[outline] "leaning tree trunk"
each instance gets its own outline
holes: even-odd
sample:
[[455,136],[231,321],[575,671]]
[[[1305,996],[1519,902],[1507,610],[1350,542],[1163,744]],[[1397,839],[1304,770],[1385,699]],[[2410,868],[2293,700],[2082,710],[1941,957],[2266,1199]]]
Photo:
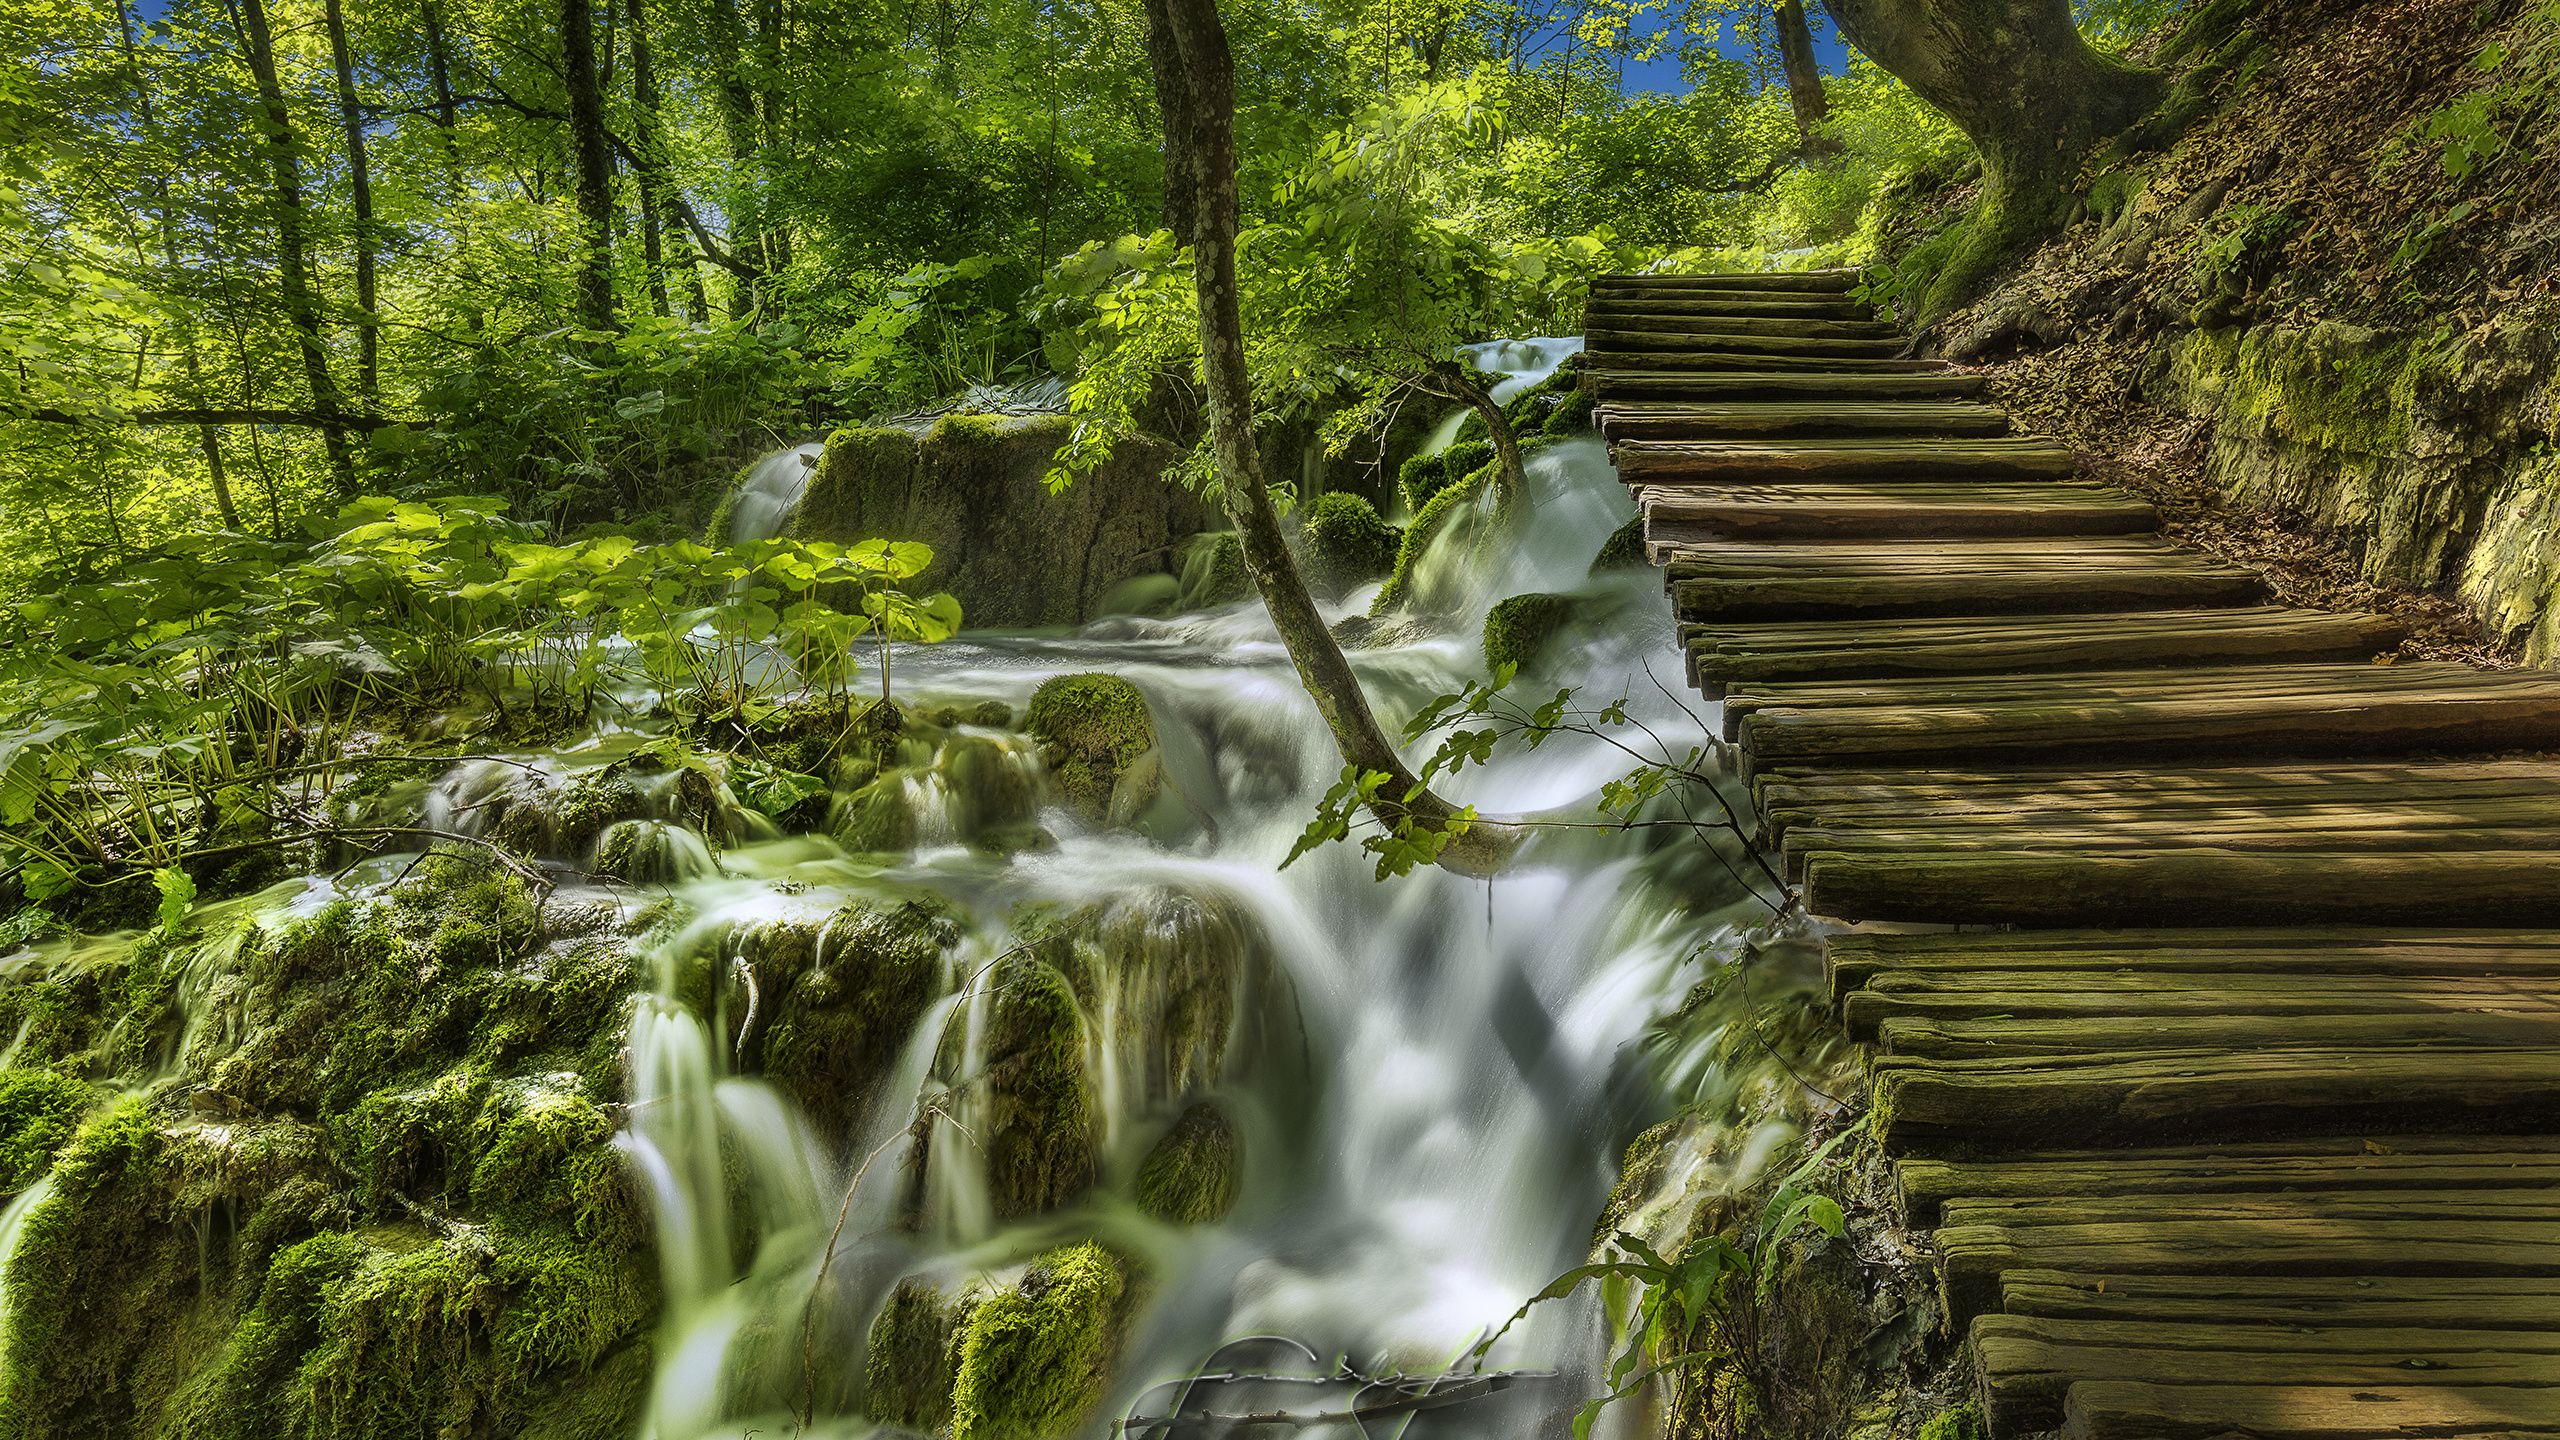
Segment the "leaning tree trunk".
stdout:
[[1935,283],[1923,312],[1932,315],[1962,301],[2006,254],[2060,219],[2070,181],[2084,157],[2098,143],[2128,128],[2157,104],[2166,90],[2162,77],[2115,62],[2087,45],[2076,26],[2070,0],[1824,0],[1846,38],[1960,126],[1981,153],[1985,174],[1984,203],[1964,246]]
[[582,320],[590,330],[608,330],[614,326],[611,268],[612,204],[610,166],[594,42],[592,0],[561,0],[560,10],[571,130],[575,154],[575,192],[580,218],[579,306]]
[[353,62],[341,0],[324,0],[324,21],[331,48],[336,90],[349,161],[355,244],[354,276],[358,307],[359,361],[358,392],[370,410],[378,394],[377,248],[367,140],[361,104],[355,86]]
[[1525,469],[1517,434],[1501,404],[1467,366],[1447,360],[1434,364],[1418,383],[1426,390],[1467,407],[1484,423],[1497,460],[1497,503],[1506,507],[1518,499],[1525,491]]
[[338,419],[345,413],[344,399],[331,373],[322,327],[320,299],[310,273],[298,142],[278,75],[272,35],[263,0],[244,0],[240,12],[244,44],[264,115],[264,140],[271,161],[276,192],[278,273],[283,302],[297,338],[314,411],[322,418],[322,434],[337,492],[351,498],[357,486],[347,428]]
[[1837,144],[1819,135],[1819,127],[1829,119],[1828,100],[1803,0],[1781,0],[1774,12],[1782,68],[1788,86],[1790,101],[1799,130],[1800,148],[1809,153],[1836,151]]
[[1223,504],[1241,539],[1246,564],[1301,677],[1348,765],[1388,777],[1370,806],[1379,823],[1395,828],[1460,831],[1439,856],[1443,866],[1483,875],[1500,868],[1514,844],[1508,828],[1458,823],[1455,809],[1419,782],[1380,726],[1345,655],[1325,624],[1286,545],[1263,474],[1252,426],[1253,411],[1238,299],[1236,241],[1239,208],[1232,129],[1233,69],[1216,0],[1148,0],[1148,44],[1165,130],[1168,185],[1185,189],[1193,255],[1211,446]]

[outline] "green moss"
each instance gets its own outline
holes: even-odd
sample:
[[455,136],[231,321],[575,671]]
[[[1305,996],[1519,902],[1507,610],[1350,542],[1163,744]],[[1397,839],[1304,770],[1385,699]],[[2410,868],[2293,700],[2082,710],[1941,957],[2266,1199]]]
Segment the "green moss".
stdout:
[[49,1070],[0,1069],[0,1196],[16,1195],[45,1173],[93,1103],[93,1092],[87,1083]]
[[1053,783],[1070,807],[1095,824],[1143,808],[1142,798],[1121,793],[1124,780],[1156,743],[1153,724],[1143,695],[1129,682],[1107,674],[1085,673],[1054,677],[1038,687],[1027,710],[1025,728],[1041,742]]
[[1184,1225],[1207,1224],[1224,1219],[1232,1210],[1238,1193],[1241,1167],[1240,1140],[1231,1122],[1216,1105],[1204,1101],[1188,1107],[1171,1130],[1152,1148],[1137,1173],[1135,1197],[1141,1209],[1157,1219]]
[[1644,518],[1640,515],[1631,519],[1611,534],[1594,557],[1589,572],[1595,575],[1607,570],[1650,565],[1645,547]]
[[758,964],[758,979],[772,1018],[754,1044],[753,1059],[776,1086],[794,1098],[811,1120],[832,1136],[846,1136],[871,1108],[876,1089],[931,1002],[947,989],[948,952],[960,941],[960,929],[948,909],[937,902],[918,901],[887,907],[853,903],[834,913],[819,932],[805,972]]
[[1073,1432],[1100,1401],[1109,1365],[1119,1345],[1122,1303],[1128,1282],[1119,1261],[1098,1245],[1088,1243],[1042,1257],[1017,1289],[998,1293],[976,1307],[962,1328],[951,1416],[951,1440],[1046,1440]]
[[1566,392],[1546,417],[1541,427],[1543,434],[1549,437],[1558,438],[1584,433],[1592,429],[1592,416],[1597,397],[1587,390],[1575,388]]
[[1533,663],[1555,635],[1574,615],[1576,603],[1572,596],[1532,593],[1508,598],[1494,606],[1485,619],[1482,644],[1488,666],[1496,671],[1505,666],[1525,667]]
[[606,828],[615,822],[647,815],[647,803],[638,787],[625,775],[606,770],[579,776],[565,788],[552,808],[552,832],[560,853],[585,857]]
[[1919,1440],[1988,1440],[1988,1429],[1984,1414],[1978,1403],[1968,1402],[1930,1417],[1919,1430]]
[[1085,1028],[1075,996],[1065,977],[1045,959],[1018,953],[995,966],[988,974],[982,1080],[972,1110],[982,1123],[972,1126],[982,1147],[989,1203],[998,1220],[1015,1219],[1055,1209],[1091,1186],[1096,1168],[1094,1097],[1085,1067]]
[[929,1284],[911,1280],[900,1282],[875,1320],[867,1338],[865,1363],[865,1411],[871,1418],[925,1432],[938,1431],[952,1420],[953,1395],[961,1364],[961,1339],[982,1295],[973,1291],[949,1302]]
[[1177,605],[1180,610],[1195,610],[1234,603],[1252,597],[1257,591],[1245,563],[1240,535],[1233,531],[1216,531],[1190,536],[1177,547],[1180,576]]
[[929,445],[954,447],[993,447],[1032,435],[1062,443],[1073,426],[1066,417],[1054,415],[1013,415],[952,412],[937,419],[925,437]]
[[2421,394],[2435,377],[2436,336],[2379,333],[2335,325],[2298,329],[2270,327],[2192,331],[2180,344],[2173,359],[2172,382],[2194,409],[2210,411],[2219,423],[2254,437],[2278,439],[2313,448],[2370,455],[2392,455],[2406,448]]
[[1382,576],[1394,565],[1400,533],[1384,521],[1366,498],[1341,491],[1320,496],[1308,509],[1303,523],[1310,580],[1322,587],[1338,589]]
[[1494,459],[1494,448],[1489,440],[1466,440],[1453,443],[1435,455],[1411,457],[1398,468],[1398,485],[1407,507],[1419,516],[1436,496],[1465,480]]
[[1474,501],[1491,482],[1496,466],[1489,460],[1462,479],[1436,492],[1405,528],[1390,577],[1370,607],[1372,617],[1379,617],[1405,604],[1411,596],[1416,568],[1434,539],[1458,508]]

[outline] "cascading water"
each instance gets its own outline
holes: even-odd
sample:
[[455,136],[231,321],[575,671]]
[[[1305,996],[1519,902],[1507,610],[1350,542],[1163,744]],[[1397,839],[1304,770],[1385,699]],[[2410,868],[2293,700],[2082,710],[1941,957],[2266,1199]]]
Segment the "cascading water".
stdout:
[[812,443],[773,453],[758,461],[742,479],[727,514],[722,538],[733,545],[780,536],[805,496],[823,445]]
[[[917,849],[889,865],[797,839],[732,847],[718,872],[668,882],[696,919],[666,945],[667,990],[634,1018],[631,1152],[656,1201],[669,1305],[651,1437],[674,1440],[787,1428],[809,1408],[818,1434],[865,1435],[861,1339],[902,1278],[952,1291],[1006,1285],[1033,1253],[1080,1235],[1098,1236],[1144,1271],[1140,1319],[1118,1358],[1106,1417],[1235,1336],[1285,1335],[1319,1353],[1423,1371],[1448,1364],[1583,1252],[1626,1141],[1664,1106],[1634,1044],[1698,979],[1700,948],[1762,913],[1701,844],[1629,831],[1550,831],[1493,884],[1432,871],[1381,884],[1347,845],[1280,866],[1339,764],[1257,603],[1171,619],[1111,618],[1070,637],[977,635],[897,658],[903,685],[938,700],[1019,702],[1051,675],[1103,669],[1135,683],[1154,718],[1166,795],[1142,834],[1086,827],[1051,809],[1055,847],[996,858],[957,843],[950,795],[915,796]],[[1705,736],[1646,671],[1678,651],[1652,572],[1590,574],[1592,556],[1631,513],[1597,443],[1569,440],[1533,456],[1525,513],[1448,528],[1424,569],[1445,629],[1352,657],[1380,708],[1399,716],[1482,675],[1475,634],[1493,603],[1524,591],[1572,594],[1590,618],[1536,679],[1618,697],[1677,754]],[[856,1125],[829,1151],[737,1058],[753,998],[686,1003],[683,973],[734,958],[739,934],[786,911],[807,917],[923,890],[959,908],[969,933]],[[1066,1211],[1046,1211],[1023,1194],[1025,1120],[975,1082],[1032,1034],[1015,966],[1023,905],[1094,914],[1118,965],[1070,1000],[1095,1110],[1095,1188]],[[1131,1208],[1131,1174],[1184,1098],[1216,1096],[1242,1139],[1242,1199],[1222,1222],[1179,1228]],[[1412,1434],[1545,1434],[1558,1404],[1591,1391],[1601,1315],[1590,1301],[1550,1308],[1507,1340],[1496,1363],[1568,1372],[1561,1398],[1415,1423]],[[1623,751],[1567,739],[1466,772],[1451,788],[1491,813],[1583,805],[1629,764]],[[1482,347],[1477,360],[1516,395],[1579,347],[1569,340]],[[1766,1150],[1735,1139],[1725,1163]]]

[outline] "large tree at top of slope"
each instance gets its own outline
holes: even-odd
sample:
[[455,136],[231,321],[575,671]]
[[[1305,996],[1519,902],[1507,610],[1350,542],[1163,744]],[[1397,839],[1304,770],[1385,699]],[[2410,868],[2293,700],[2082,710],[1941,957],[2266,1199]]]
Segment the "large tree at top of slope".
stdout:
[[1963,244],[1934,284],[1922,312],[1931,316],[1963,301],[2004,255],[2060,218],[2075,169],[2096,144],[2129,128],[2159,103],[2166,90],[2160,75],[2122,65],[2089,46],[2076,26],[2070,0],[1824,0],[1828,11],[1847,39],[1959,125],[1980,151],[1985,171],[1985,199]]
[[1507,861],[1517,836],[1508,828],[1471,822],[1416,778],[1378,722],[1342,649],[1324,623],[1286,544],[1259,458],[1237,279],[1238,190],[1233,132],[1234,70],[1216,0],[1147,0],[1148,49],[1164,124],[1167,186],[1183,191],[1166,206],[1193,250],[1200,344],[1212,451],[1222,501],[1240,536],[1246,565],[1301,677],[1349,766],[1384,780],[1370,793],[1369,806],[1380,823],[1410,836],[1442,840],[1438,863],[1467,873],[1490,874]]

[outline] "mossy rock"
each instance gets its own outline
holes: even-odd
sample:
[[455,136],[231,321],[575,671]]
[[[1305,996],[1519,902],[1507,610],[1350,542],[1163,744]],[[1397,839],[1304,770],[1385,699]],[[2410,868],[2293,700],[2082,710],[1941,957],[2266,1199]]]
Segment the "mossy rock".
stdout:
[[1216,1104],[1204,1101],[1190,1106],[1148,1153],[1136,1176],[1135,1198],[1140,1208],[1152,1217],[1174,1224],[1193,1225],[1220,1222],[1232,1211],[1239,1192],[1242,1166],[1240,1138],[1230,1120]]
[[955,1012],[943,1042],[941,1062],[946,1078],[957,1084],[973,1072],[977,1079],[963,1103],[982,1153],[987,1199],[995,1219],[1014,1220],[1055,1210],[1090,1188],[1096,1178],[1098,1125],[1092,1083],[1086,1071],[1086,1031],[1082,1013],[1069,981],[1042,955],[1018,952],[990,968],[984,979],[982,1051],[970,1068],[963,1040],[970,1018],[967,1006]]
[[959,1355],[951,1407],[951,1440],[1055,1440],[1078,1431],[1099,1403],[1125,1328],[1129,1277],[1121,1261],[1097,1244],[1088,1243],[1048,1254],[1035,1262],[1018,1287],[990,1296],[972,1309],[959,1335]]
[[1490,458],[1466,477],[1436,492],[1404,530],[1390,576],[1369,608],[1371,617],[1381,617],[1419,598],[1415,593],[1418,566],[1440,531],[1450,523],[1462,507],[1473,504],[1493,481],[1495,466]]
[[55,1155],[71,1140],[82,1118],[95,1103],[95,1093],[86,1082],[50,1070],[14,1069],[0,1070],[0,1197],[15,1196],[50,1169]]
[[1486,617],[1482,642],[1488,668],[1498,671],[1506,666],[1523,669],[1535,662],[1559,631],[1573,618],[1578,604],[1573,596],[1533,593],[1509,598],[1495,605]]
[[1144,697],[1130,682],[1104,673],[1084,673],[1054,677],[1041,685],[1032,698],[1024,721],[1027,731],[1042,743],[1052,782],[1067,805],[1091,824],[1122,823],[1144,810],[1154,797],[1153,771],[1140,764],[1155,749],[1154,725]]
[[1596,575],[1611,570],[1651,565],[1645,549],[1645,522],[1641,515],[1631,519],[1612,533],[1595,554],[1589,573]]
[[961,1342],[972,1314],[986,1296],[976,1289],[949,1300],[931,1284],[911,1278],[900,1282],[883,1306],[868,1333],[865,1362],[865,1411],[872,1419],[926,1432],[938,1431],[950,1423],[961,1360]]
[[1210,531],[1187,537],[1177,548],[1180,581],[1176,601],[1178,610],[1191,611],[1232,604],[1252,598],[1257,591],[1244,559],[1241,536],[1236,531]]
[[754,1041],[752,1058],[776,1086],[791,1096],[820,1131],[840,1139],[851,1134],[878,1099],[877,1090],[921,1018],[947,986],[948,956],[962,936],[958,922],[942,903],[919,900],[893,906],[849,904],[818,927],[807,970],[759,976],[772,1017]]
[[1408,508],[1419,516],[1437,495],[1466,479],[1496,458],[1493,445],[1488,440],[1461,440],[1432,455],[1411,457],[1398,468],[1398,488]]
[[1934,1415],[1920,1426],[1919,1440],[1988,1440],[1989,1431],[1983,1411],[1977,1403],[1967,1402]]
[[1382,519],[1370,501],[1353,494],[1339,492],[1322,495],[1308,508],[1303,527],[1309,581],[1324,589],[1339,590],[1386,575],[1394,563],[1401,532]]

